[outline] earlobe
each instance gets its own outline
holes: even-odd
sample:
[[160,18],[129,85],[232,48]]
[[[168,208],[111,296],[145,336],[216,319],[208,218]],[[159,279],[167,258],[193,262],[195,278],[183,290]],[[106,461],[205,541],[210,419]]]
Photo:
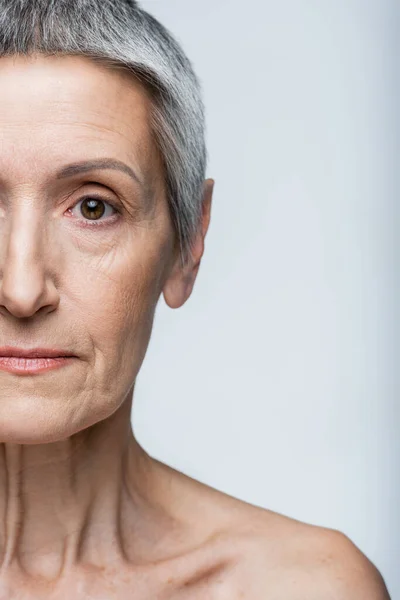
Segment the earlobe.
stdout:
[[171,276],[166,283],[163,290],[164,299],[166,303],[170,308],[175,309],[180,308],[188,299],[192,293],[195,277],[194,278],[187,274],[181,269],[181,272]]
[[194,285],[200,265],[201,259],[197,258],[199,253],[198,248],[199,245],[205,246],[201,241],[203,238],[199,232],[197,239],[192,255],[186,264],[182,266],[180,256],[178,256],[167,280],[164,285],[163,293],[165,301],[169,307],[174,309],[179,308],[188,300],[193,290]]

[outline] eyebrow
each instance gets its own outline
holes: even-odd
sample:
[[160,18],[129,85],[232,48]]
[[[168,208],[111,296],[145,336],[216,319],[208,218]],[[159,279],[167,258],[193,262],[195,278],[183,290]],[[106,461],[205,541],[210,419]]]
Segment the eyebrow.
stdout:
[[74,163],[66,166],[56,173],[56,178],[59,179],[67,178],[79,174],[100,169],[109,169],[118,170],[127,174],[137,183],[144,187],[142,182],[136,174],[134,170],[122,161],[116,159],[106,158],[90,160]]

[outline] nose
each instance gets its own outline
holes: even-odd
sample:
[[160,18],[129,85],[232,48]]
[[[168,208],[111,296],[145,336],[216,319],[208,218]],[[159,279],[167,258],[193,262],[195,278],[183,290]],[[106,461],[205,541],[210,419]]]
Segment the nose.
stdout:
[[11,229],[6,249],[0,245],[0,301],[0,314],[5,309],[14,316],[18,318],[24,318],[31,317],[39,311],[44,312],[52,312],[59,303],[59,295],[53,281],[47,276],[43,233],[39,222],[35,223],[34,218],[29,219],[25,213],[25,219],[16,219]]

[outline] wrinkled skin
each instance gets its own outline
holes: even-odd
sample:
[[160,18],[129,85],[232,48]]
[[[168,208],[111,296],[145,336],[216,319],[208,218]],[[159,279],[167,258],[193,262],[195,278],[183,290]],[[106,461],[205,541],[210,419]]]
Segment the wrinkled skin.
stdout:
[[[269,598],[323,600],[335,581],[347,582],[347,565],[356,565],[366,592],[360,598],[384,599],[385,594],[368,595],[378,579],[372,566],[338,533],[323,531],[232,498],[182,474],[149,456],[132,435],[130,416],[134,385],[149,343],[155,309],[161,293],[171,308],[180,308],[191,295],[199,268],[210,219],[213,181],[204,182],[203,216],[191,260],[182,268],[166,200],[161,162],[150,128],[151,98],[143,86],[125,73],[109,70],[82,57],[34,57],[0,58],[0,346],[55,347],[75,353],[68,364],[56,370],[29,376],[0,371],[0,599],[104,600]],[[56,175],[68,165],[106,158],[121,161],[133,170],[134,175],[108,168]],[[100,198],[94,212],[84,197]],[[348,597],[341,587],[337,597],[344,600]]]
[[[134,383],[148,347],[156,305],[162,292],[170,307],[179,308],[190,296],[198,270],[210,213],[212,181],[205,182],[203,229],[199,233],[193,262],[181,268],[164,191],[162,166],[150,129],[151,99],[144,87],[125,73],[112,71],[81,57],[34,57],[0,58],[0,345],[31,347],[58,347],[77,355],[66,367],[42,374],[23,376],[0,371],[0,476],[3,484],[0,504],[8,527],[0,528],[4,578],[33,585],[42,578],[56,581],[62,568],[73,573],[76,564],[108,565],[123,555],[133,560],[151,558],[149,533],[139,524],[141,542],[135,539],[134,524],[144,516],[133,496],[152,486],[150,459],[133,439],[129,416]],[[56,174],[67,165],[106,158],[122,161],[133,170],[136,178],[115,169],[95,169],[60,178]],[[92,195],[100,199],[94,219],[83,198]],[[116,532],[123,518],[124,532]],[[157,531],[156,518],[150,525]],[[98,523],[103,531],[98,539]]]

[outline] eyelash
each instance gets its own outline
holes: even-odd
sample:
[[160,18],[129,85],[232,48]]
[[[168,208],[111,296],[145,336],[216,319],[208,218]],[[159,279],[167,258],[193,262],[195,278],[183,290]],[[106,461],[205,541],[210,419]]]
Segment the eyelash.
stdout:
[[80,226],[93,228],[94,227],[107,227],[113,224],[118,219],[121,212],[113,202],[106,200],[100,196],[94,195],[89,195],[82,198],[73,206],[68,209],[68,212],[70,212],[74,209],[81,203],[87,200],[95,200],[103,203],[110,206],[115,212],[110,222],[110,218],[106,220],[94,220],[84,219]]

